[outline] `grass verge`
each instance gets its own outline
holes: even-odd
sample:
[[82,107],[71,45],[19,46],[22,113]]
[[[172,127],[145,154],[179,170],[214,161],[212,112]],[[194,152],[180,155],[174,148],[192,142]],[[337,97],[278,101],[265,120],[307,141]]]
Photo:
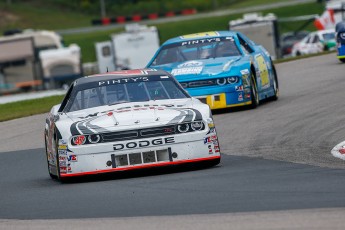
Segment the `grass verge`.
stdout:
[[0,104],[0,122],[28,116],[49,112],[52,106],[60,103],[65,95],[60,95],[58,96],[53,96],[42,98],[22,101],[3,104]]

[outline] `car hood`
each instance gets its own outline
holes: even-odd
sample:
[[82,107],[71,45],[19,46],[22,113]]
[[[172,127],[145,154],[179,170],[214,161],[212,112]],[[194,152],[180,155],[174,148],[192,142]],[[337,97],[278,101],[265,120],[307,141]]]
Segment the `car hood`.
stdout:
[[199,100],[192,98],[186,99],[167,100],[143,102],[128,103],[110,106],[105,106],[79,111],[71,112],[61,116],[61,120],[64,120],[64,127],[70,127],[70,131],[72,135],[100,133],[142,128],[147,127],[155,127],[165,125],[202,120],[204,116],[207,116],[208,105],[202,104]]
[[169,72],[173,75],[180,81],[200,80],[214,78],[224,75],[229,76],[229,74],[238,74],[238,66],[242,64],[242,56],[237,56],[233,57],[211,58],[200,60],[188,61],[184,62],[172,63],[167,64],[158,66],[151,66],[158,69],[162,69]]

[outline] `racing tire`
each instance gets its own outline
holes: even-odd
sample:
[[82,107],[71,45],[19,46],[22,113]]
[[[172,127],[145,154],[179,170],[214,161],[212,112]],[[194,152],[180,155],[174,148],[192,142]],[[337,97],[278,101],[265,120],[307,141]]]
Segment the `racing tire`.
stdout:
[[255,108],[259,105],[259,97],[258,93],[257,86],[254,74],[252,72],[251,74],[251,79],[250,77],[251,87],[250,85],[251,89],[251,99],[252,105],[251,103],[250,108],[254,109]]
[[65,178],[61,178],[60,175],[60,168],[59,161],[58,146],[56,139],[54,139],[54,143],[53,143],[55,148],[54,151],[55,149],[56,164],[57,170],[56,168],[57,174],[57,176],[54,175],[58,181],[59,180],[61,182],[67,181],[66,180]]
[[278,79],[275,67],[273,64],[272,62],[273,71],[274,75],[273,79],[273,83],[274,95],[270,98],[275,101],[276,100],[278,100],[279,96],[279,88]]
[[219,164],[221,160],[221,158],[217,158],[219,159],[214,159],[207,162],[209,167],[213,167]]
[[58,177],[50,172],[49,166],[48,155],[47,142],[46,138],[47,138],[45,135],[45,147],[46,155],[47,165],[48,169],[47,167],[49,175],[52,179],[58,179]]
[[343,63],[345,63],[345,58],[340,58],[339,60]]

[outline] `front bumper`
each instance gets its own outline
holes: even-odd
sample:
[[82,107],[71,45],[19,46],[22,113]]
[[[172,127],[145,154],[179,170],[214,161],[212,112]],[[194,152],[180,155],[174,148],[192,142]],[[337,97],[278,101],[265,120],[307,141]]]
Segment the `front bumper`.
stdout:
[[250,99],[250,94],[245,94],[242,92],[236,92],[234,93],[224,93],[216,94],[201,96],[196,96],[196,99],[197,98],[204,103],[208,104],[212,110],[219,109],[234,107],[243,106],[252,104],[251,100]]
[[[72,146],[65,151],[59,151],[59,169],[61,178],[113,172],[155,167],[162,166],[175,165],[187,163],[220,159],[220,152],[218,140],[215,130],[211,131],[201,131],[193,133],[189,133],[159,138],[150,138],[143,140],[142,139],[91,145],[78,147]],[[147,142],[157,144],[155,145],[146,146]],[[145,146],[140,146],[144,143]],[[167,138],[168,142],[165,141]]]

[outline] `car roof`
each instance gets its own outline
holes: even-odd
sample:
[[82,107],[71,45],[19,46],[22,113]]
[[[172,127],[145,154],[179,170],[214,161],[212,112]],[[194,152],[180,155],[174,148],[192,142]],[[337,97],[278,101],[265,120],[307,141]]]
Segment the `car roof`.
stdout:
[[187,41],[192,40],[209,38],[218,37],[222,37],[231,36],[236,37],[238,32],[234,31],[207,31],[209,32],[205,32],[190,34],[184,35],[172,38],[166,41],[163,45],[175,43],[183,41]]
[[114,79],[118,79],[138,77],[146,77],[164,75],[169,75],[170,77],[170,74],[163,70],[151,69],[134,69],[132,70],[123,70],[104,73],[91,75],[80,78],[75,81],[76,84],[79,85],[83,84],[88,83],[103,81]]

